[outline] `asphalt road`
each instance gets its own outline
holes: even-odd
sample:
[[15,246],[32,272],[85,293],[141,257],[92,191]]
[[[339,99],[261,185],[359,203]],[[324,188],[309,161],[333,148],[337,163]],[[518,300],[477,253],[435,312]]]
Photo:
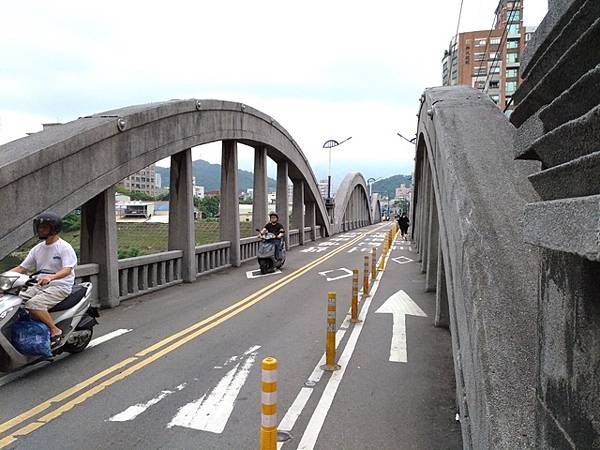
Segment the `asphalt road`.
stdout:
[[[249,279],[246,272],[257,268],[251,263],[200,278],[196,283],[182,285],[131,300],[112,310],[104,311],[94,337],[113,336],[78,355],[68,356],[34,370],[0,376],[0,448],[39,449],[257,449],[260,420],[260,361],[268,355],[278,358],[278,416],[292,438],[281,448],[352,449],[461,449],[459,425],[454,421],[454,383],[449,332],[433,327],[434,295],[423,293],[423,278],[409,243],[397,242],[378,281],[373,285],[374,295],[361,300],[363,323],[351,326],[346,318],[351,296],[350,269],[363,267],[364,250],[375,246],[381,255],[381,238],[390,224],[369,227],[289,251],[284,273]],[[393,314],[376,312],[388,298],[403,290],[420,313],[406,316],[406,361],[390,361]],[[343,368],[333,374],[317,369],[325,347],[327,291],[336,291],[338,300],[337,328],[340,338],[337,357]]]

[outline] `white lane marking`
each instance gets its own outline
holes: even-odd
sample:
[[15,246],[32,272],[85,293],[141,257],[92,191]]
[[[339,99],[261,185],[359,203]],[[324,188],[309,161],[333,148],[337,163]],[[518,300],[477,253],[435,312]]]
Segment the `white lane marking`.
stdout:
[[388,313],[393,315],[393,322],[389,361],[394,362],[407,362],[406,324],[405,315],[412,315],[422,317],[428,317],[420,308],[402,289],[387,299],[375,313]]
[[105,335],[99,337],[90,341],[89,345],[88,343],[88,348],[91,348],[101,344],[115,338],[130,332],[133,330],[131,329],[118,329],[114,331]]
[[312,450],[316,443],[317,439],[327,415],[351,358],[365,323],[366,316],[370,307],[371,302],[377,291],[384,272],[380,271],[375,281],[374,281],[370,295],[365,300],[360,312],[359,319],[363,322],[355,323],[347,343],[337,363],[342,367],[333,373],[326,386],[315,410],[309,421],[308,425],[297,448],[300,450]]
[[108,421],[115,422],[122,422],[129,421],[133,420],[146,411],[147,409],[156,404],[168,396],[178,391],[182,390],[186,387],[186,383],[183,383],[175,388],[175,390],[164,390],[157,396],[145,403],[140,403],[129,407],[120,413],[117,414],[108,419]]
[[[335,269],[322,272],[319,272],[319,275],[324,276],[328,282],[334,281],[342,279],[349,277],[353,275],[352,271],[346,268],[338,268],[340,269]],[[343,274],[339,276],[330,278],[326,276],[328,274],[334,272],[339,272],[339,271],[343,272]]]
[[199,399],[185,405],[180,409],[167,426],[169,428],[177,426],[212,432],[220,434],[224,429],[232,412],[239,393],[246,381],[251,368],[255,361],[257,354],[252,352],[243,363],[239,363],[234,366],[217,385],[208,396],[205,394]]
[[[48,365],[59,361],[69,356],[69,353],[63,353],[53,358],[51,361],[45,360],[11,373],[9,373],[2,377],[0,377],[0,387],[22,378],[28,374],[44,367]],[[99,345],[111,339],[115,338],[132,330],[128,330],[120,329],[97,338],[93,340],[88,344],[88,348]]]
[[400,257],[392,258],[392,262],[393,261],[399,264],[406,264],[410,262],[413,262],[413,260],[407,257],[403,256],[398,256]]
[[268,276],[272,275],[281,274],[281,270],[277,270],[273,272],[265,274],[263,274],[258,270],[254,270],[252,271],[248,271],[247,270],[246,275],[248,279],[254,279]]

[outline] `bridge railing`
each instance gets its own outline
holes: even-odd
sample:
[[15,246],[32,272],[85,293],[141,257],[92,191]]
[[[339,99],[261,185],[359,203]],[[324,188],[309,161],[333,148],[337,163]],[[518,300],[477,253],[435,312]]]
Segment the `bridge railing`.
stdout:
[[305,227],[304,230],[304,241],[307,242],[312,240],[312,228],[310,227]]
[[75,270],[75,283],[90,282],[92,283],[92,290],[91,301],[94,306],[97,306],[98,293],[97,292],[98,280],[98,276],[100,272],[100,268],[98,264],[92,263],[86,264],[78,265]]
[[252,236],[253,237],[242,238],[240,241],[240,249],[241,261],[244,262],[248,261],[256,257],[260,240],[258,237]]
[[183,252],[178,250],[164,252],[142,256],[122,259],[118,261],[119,284],[119,299],[120,301],[165,288],[182,282],[181,263]]
[[289,246],[290,248],[295,247],[299,245],[299,230],[297,229],[291,229],[289,233]]
[[231,266],[230,259],[231,241],[221,241],[196,247],[196,266],[197,276],[205,275]]

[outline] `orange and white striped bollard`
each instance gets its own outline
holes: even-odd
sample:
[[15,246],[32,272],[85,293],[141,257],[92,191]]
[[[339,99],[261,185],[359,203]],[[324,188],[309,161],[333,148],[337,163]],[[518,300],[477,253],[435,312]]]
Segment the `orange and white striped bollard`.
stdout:
[[263,358],[262,365],[261,414],[260,445],[259,450],[277,450],[277,371],[278,363],[276,359],[272,357]]
[[321,366],[321,369],[325,371],[334,371],[339,369],[341,367],[336,362],[336,292],[328,292],[327,317],[326,346],[326,361],[325,365]]
[[365,298],[369,296],[369,292],[370,288],[369,283],[369,275],[370,271],[369,266],[369,256],[365,254],[364,258],[364,262],[363,283],[363,298]]
[[361,321],[358,318],[358,291],[359,273],[359,269],[353,269],[352,284],[351,312],[351,323],[357,323]]

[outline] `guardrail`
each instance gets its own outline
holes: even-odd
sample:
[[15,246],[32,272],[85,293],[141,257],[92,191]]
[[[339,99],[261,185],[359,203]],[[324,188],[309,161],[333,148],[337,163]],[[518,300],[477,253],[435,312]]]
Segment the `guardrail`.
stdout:
[[174,250],[155,254],[122,259],[118,261],[119,281],[119,299],[120,301],[165,288],[177,284],[182,283],[181,262],[183,252],[179,250]]
[[299,245],[299,231],[298,229],[294,229],[289,231],[289,247],[291,248]]
[[240,241],[240,249],[241,261],[244,262],[248,261],[256,257],[260,240],[258,237],[252,236],[253,237],[242,238]]
[[222,241],[216,243],[208,244],[196,247],[196,266],[197,276],[205,275],[231,266],[230,261],[230,253],[231,241]]
[[78,265],[75,270],[75,283],[78,284],[84,282],[92,282],[92,287],[91,302],[93,306],[98,306],[98,277],[100,270],[99,265],[94,263]]
[[321,226],[317,226],[316,228],[316,232],[315,233],[316,239],[318,239],[322,238],[322,228]]
[[304,241],[307,242],[312,241],[312,228],[310,227],[305,227],[304,230]]

